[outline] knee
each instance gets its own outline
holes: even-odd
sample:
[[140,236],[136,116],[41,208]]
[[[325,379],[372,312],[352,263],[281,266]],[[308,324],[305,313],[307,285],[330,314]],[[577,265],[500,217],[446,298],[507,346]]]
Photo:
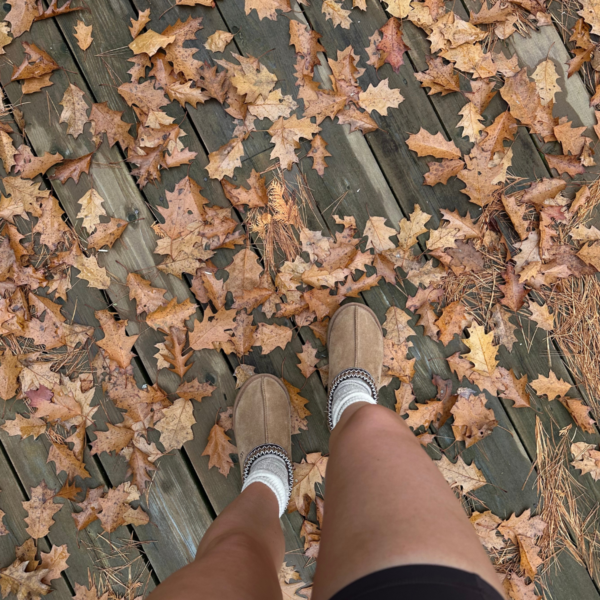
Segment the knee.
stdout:
[[196,559],[202,558],[203,556],[217,552],[222,552],[228,554],[235,554],[240,553],[245,554],[255,551],[257,547],[257,541],[249,532],[238,530],[230,530],[217,535],[208,539],[203,539],[198,548]]
[[372,405],[368,404],[361,407],[351,414],[345,422],[339,422],[342,427],[339,432],[334,429],[334,433],[338,438],[342,436],[358,437],[363,439],[372,435],[380,435],[387,430],[397,435],[407,434],[414,438],[413,434],[403,421],[403,419],[393,411],[381,405]]

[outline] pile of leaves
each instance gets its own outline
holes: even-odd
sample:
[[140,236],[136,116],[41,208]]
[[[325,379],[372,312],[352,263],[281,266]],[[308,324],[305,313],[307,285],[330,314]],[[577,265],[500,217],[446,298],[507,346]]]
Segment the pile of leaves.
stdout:
[[[129,223],[108,214],[90,176],[95,152],[67,160],[59,153],[36,156],[25,142],[16,148],[12,135],[27,126],[19,107],[1,106],[0,156],[7,174],[0,202],[0,399],[18,399],[19,412],[1,426],[8,435],[24,438],[46,436],[50,443],[48,459],[66,479],[62,489],[52,491],[42,482],[31,490],[25,506],[30,539],[10,566],[0,570],[0,589],[29,599],[45,595],[66,565],[67,547],[55,547],[38,562],[34,540],[47,536],[62,497],[78,505],[72,516],[79,531],[97,519],[108,534],[122,525],[144,526],[150,519],[138,502],[148,490],[161,458],[194,438],[194,405],[213,393],[215,385],[187,377],[195,350],[234,354],[241,363],[235,371],[238,388],[255,370],[243,360],[256,347],[264,355],[287,348],[297,330],[307,332],[297,366],[302,376],[328,378],[324,353],[328,321],[342,303],[376,286],[396,286],[407,292],[406,308],[391,306],[384,315],[384,385],[394,388],[397,410],[425,446],[438,444],[438,431],[448,422],[455,441],[469,447],[492,435],[499,422],[485,395],[498,396],[518,409],[531,410],[532,393],[564,405],[581,431],[596,432],[594,412],[552,371],[533,380],[499,365],[500,345],[510,351],[529,327],[551,334],[556,326],[551,294],[573,280],[594,277],[600,267],[600,232],[593,224],[600,191],[597,183],[582,184],[576,179],[594,166],[593,141],[584,128],[553,114],[559,79],[552,59],[543,60],[531,74],[493,47],[521,30],[552,25],[544,2],[499,2],[464,20],[440,0],[386,2],[390,20],[371,35],[366,67],[350,45],[325,61],[319,33],[299,21],[289,20],[290,44],[296,50],[297,97],[283,94],[274,75],[255,57],[232,54],[235,62],[217,58],[212,66],[193,57],[202,19],[190,17],[159,32],[150,29],[150,9],[131,22],[131,79],[117,88],[138,119],[135,130],[105,103],[87,104],[84,92],[72,83],[64,90],[60,120],[67,136],[80,137],[87,122],[95,146],[119,144],[140,187],[160,182],[161,170],[189,164],[196,156],[185,147],[183,130],[162,110],[171,102],[196,107],[198,103],[219,102],[237,123],[233,139],[209,155],[208,176],[220,181],[231,208],[212,205],[194,179],[185,176],[169,191],[154,224],[158,270],[188,282],[202,312],[189,299],[179,302],[140,271],[119,282],[136,306],[136,319],[165,337],[156,347],[157,369],[169,369],[181,382],[173,395],[157,384],[137,386],[132,363],[138,335],[126,335],[127,321],[107,310],[96,311],[99,328],[75,323],[64,308],[77,277],[96,289],[108,290],[114,278],[104,266],[102,254],[119,242]],[[442,210],[438,229],[419,205],[397,224],[372,215],[360,229],[353,216],[335,215],[336,230],[329,235],[307,228],[304,215],[310,192],[304,183],[292,187],[281,173],[299,163],[300,140],[309,140],[313,168],[323,177],[329,154],[319,126],[327,117],[365,135],[379,128],[370,113],[386,115],[404,99],[385,79],[363,90],[359,81],[366,68],[399,70],[404,61],[403,19],[424,30],[432,48],[427,70],[415,76],[431,95],[461,94],[467,98],[459,124],[471,150],[463,152],[440,132],[411,131],[406,144],[418,157],[432,157],[423,185],[446,185],[453,176],[463,182],[464,210]],[[503,583],[512,599],[534,597],[545,521],[527,512],[504,521],[487,511],[473,513],[470,520],[490,553],[515,554]],[[300,512],[306,557],[317,558],[324,501],[316,492],[326,473],[327,457],[315,451],[296,464],[290,512]],[[417,358],[410,337],[424,334],[443,347],[463,345],[446,360],[462,385],[454,394],[451,381],[434,376],[437,397],[417,404],[412,386]],[[526,183],[511,175],[512,147],[520,125],[540,143],[556,142],[543,157],[556,176]],[[229,181],[244,156],[243,142],[256,131],[256,120],[269,120],[274,168],[239,184]],[[11,74],[26,96],[49,86],[59,63],[35,44],[23,43],[27,57]],[[11,1],[11,10],[0,27],[0,51],[39,20],[82,9]],[[568,75],[592,68],[599,25],[592,6],[585,0],[571,39],[576,44]],[[94,455],[112,452],[128,464],[126,480],[113,489],[86,487],[85,447]],[[233,464],[231,410],[221,412],[204,443],[208,464],[227,476]],[[452,488],[464,496],[487,484],[481,470],[459,458],[453,463],[443,452],[437,464]],[[57,199],[43,182],[90,181],[80,202],[81,235],[69,224]],[[300,389],[285,381],[292,400],[293,435],[308,429],[309,409]],[[587,444],[573,447],[576,467],[596,480],[600,477],[598,452]],[[246,0],[246,13],[256,10],[261,19],[292,11],[287,0]],[[334,26],[351,27],[350,11],[334,0],[324,0],[321,7]],[[98,388],[122,415],[120,422],[109,422],[93,396]],[[485,127],[484,111],[498,91],[508,108]],[[219,30],[207,37],[205,47],[221,53],[234,36]],[[279,579],[288,598],[304,584],[285,566]],[[82,51],[93,47],[92,26],[79,21],[75,31]],[[330,69],[328,86],[315,80],[315,68]],[[367,10],[365,0],[354,0],[354,9]],[[230,256],[224,269],[214,257]],[[318,522],[307,520],[314,503]]]

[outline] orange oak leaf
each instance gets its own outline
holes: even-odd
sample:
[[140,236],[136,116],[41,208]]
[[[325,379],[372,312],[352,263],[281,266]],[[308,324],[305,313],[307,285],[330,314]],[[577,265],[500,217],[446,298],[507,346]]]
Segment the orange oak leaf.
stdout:
[[125,230],[129,222],[122,219],[112,218],[108,223],[97,223],[95,232],[87,239],[87,244],[88,248],[92,248],[98,250],[105,246],[111,248],[114,244],[121,236]]
[[377,45],[377,49],[380,53],[385,63],[389,63],[395,72],[398,72],[401,65],[404,64],[403,54],[410,49],[404,42],[402,38],[402,30],[401,21],[392,16],[380,30],[382,37],[381,41]]
[[311,503],[315,501],[316,495],[316,491],[315,486],[322,483],[325,475],[328,459],[319,452],[307,454],[306,458],[299,463],[294,463],[294,483],[290,500],[287,511],[288,513],[297,510],[301,515],[306,517]]
[[492,409],[485,408],[486,401],[485,394],[476,395],[472,390],[465,388],[458,389],[458,399],[451,410],[454,420],[452,427],[453,432],[457,441],[464,441],[467,448],[491,434],[493,430],[498,424]]
[[300,360],[298,367],[306,379],[311,376],[310,375],[316,371],[316,366],[320,359],[316,357],[317,350],[312,345],[309,340],[302,347],[302,352],[296,354]]
[[53,503],[54,491],[48,488],[44,481],[37,487],[31,488],[29,501],[22,502],[24,508],[28,514],[24,521],[28,524],[27,531],[32,538],[37,539],[47,536],[50,528],[54,523],[53,516],[62,508],[61,504]]
[[550,401],[558,397],[564,397],[571,387],[571,384],[557,377],[551,369],[548,377],[541,375],[535,380],[530,383],[532,387],[538,395],[546,395]]
[[437,158],[457,159],[461,159],[461,152],[452,141],[446,141],[441,133],[434,135],[431,134],[422,127],[417,134],[411,134],[407,140],[407,144],[410,149],[417,153],[418,156],[433,156]]
[[288,327],[278,325],[274,324],[270,325],[265,323],[260,323],[254,338],[253,346],[262,346],[262,354],[268,354],[278,347],[284,349],[291,340],[293,331]]
[[129,300],[136,300],[137,306],[136,311],[138,315],[143,312],[152,313],[160,307],[165,305],[168,301],[163,297],[167,290],[165,289],[153,287],[150,282],[135,273],[129,273],[126,282],[129,289]]
[[324,171],[327,166],[325,159],[332,155],[326,150],[327,142],[318,134],[314,136],[314,137],[311,143],[311,147],[306,156],[313,159],[313,163],[312,167],[322,178],[324,174]]
[[219,424],[215,424],[210,431],[207,444],[201,456],[209,456],[209,469],[216,466],[221,474],[227,476],[233,464],[230,454],[237,454],[237,448],[230,443],[230,439],[223,428]]
[[65,160],[60,166],[56,168],[54,174],[49,178],[52,180],[59,180],[62,185],[71,177],[76,183],[78,183],[82,173],[89,174],[92,158],[94,152],[90,153],[74,159]]
[[127,336],[125,332],[127,325],[127,320],[116,321],[112,315],[108,310],[101,310],[94,313],[96,318],[99,322],[105,336],[102,340],[97,341],[96,344],[104,350],[112,360],[114,360],[120,367],[124,369],[128,367],[134,355],[131,350],[139,335]]
[[92,34],[93,25],[88,26],[82,21],[78,20],[76,25],[74,28],[75,32],[74,36],[77,40],[79,48],[84,51],[90,47],[93,41]]

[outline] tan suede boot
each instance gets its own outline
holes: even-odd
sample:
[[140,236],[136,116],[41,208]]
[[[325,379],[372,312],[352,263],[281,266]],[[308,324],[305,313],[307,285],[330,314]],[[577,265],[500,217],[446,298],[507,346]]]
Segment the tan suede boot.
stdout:
[[238,449],[243,481],[246,478],[254,461],[261,456],[274,454],[283,458],[287,465],[290,491],[293,485],[293,471],[291,461],[291,408],[289,395],[286,388],[279,378],[269,374],[259,374],[250,378],[241,388],[236,399],[233,412],[233,419],[236,443]]
[[371,390],[372,397],[376,400],[381,377],[383,358],[383,335],[382,328],[375,313],[365,305],[357,303],[350,303],[340,308],[331,319],[329,326],[327,343],[329,355],[329,395],[328,404],[329,426],[332,430],[331,413],[331,405],[335,389],[341,382],[351,378],[357,378],[367,383]]

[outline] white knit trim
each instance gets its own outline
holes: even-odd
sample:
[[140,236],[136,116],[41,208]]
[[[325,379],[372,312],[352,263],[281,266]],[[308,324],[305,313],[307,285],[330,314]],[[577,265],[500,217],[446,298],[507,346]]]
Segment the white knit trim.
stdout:
[[331,409],[332,425],[334,428],[339,421],[344,410],[353,403],[360,402],[366,402],[372,404],[377,404],[377,401],[372,397],[370,388],[363,380],[356,378],[351,378],[341,382],[335,390],[333,396]]
[[274,454],[268,454],[257,458],[251,467],[248,475],[245,480],[242,489],[242,493],[250,484],[258,482],[264,484],[274,493],[277,499],[279,507],[279,518],[283,515],[287,507],[289,491],[288,470],[285,461],[280,457]]

